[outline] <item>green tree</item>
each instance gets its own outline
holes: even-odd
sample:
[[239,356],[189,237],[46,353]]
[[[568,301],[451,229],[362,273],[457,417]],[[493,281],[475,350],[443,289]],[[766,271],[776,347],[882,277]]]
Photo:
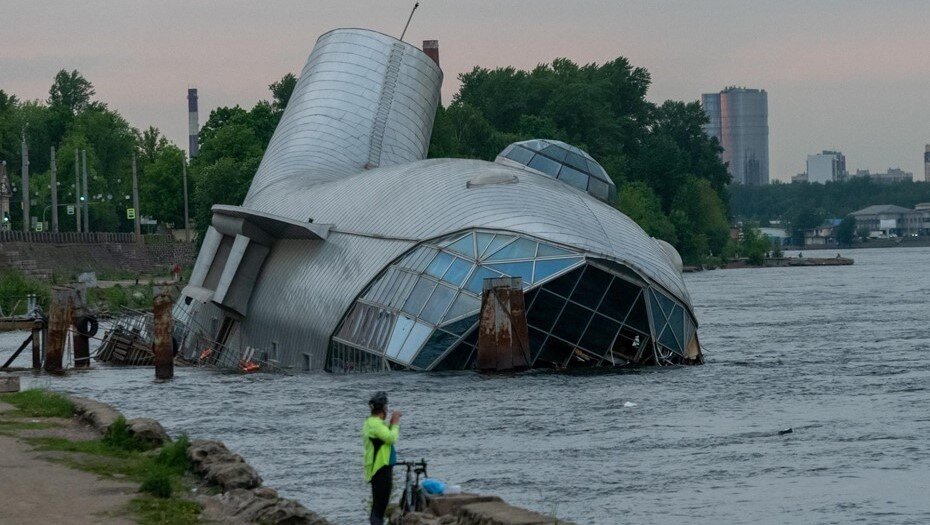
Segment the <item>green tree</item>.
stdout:
[[48,104],[54,108],[62,108],[75,115],[87,109],[91,103],[91,99],[95,93],[93,85],[76,70],[69,72],[63,69],[55,75],[53,83],[49,91]]
[[269,89],[272,94],[273,100],[271,104],[274,110],[280,115],[286,107],[297,83],[297,77],[291,73],[287,73],[280,80],[269,85]]
[[856,235],[856,220],[854,216],[850,215],[844,217],[837,227],[836,236],[837,241],[839,244],[849,246],[854,242]]
[[767,253],[771,248],[771,244],[768,238],[762,235],[754,223],[749,223],[742,228],[743,236],[740,246],[740,251],[743,256],[747,258],[747,262],[752,265],[761,266],[764,262]]
[[663,212],[659,199],[648,185],[641,181],[624,184],[618,192],[618,200],[617,207],[625,214],[635,221],[651,236],[662,239],[674,245],[678,241],[675,228],[671,221]]

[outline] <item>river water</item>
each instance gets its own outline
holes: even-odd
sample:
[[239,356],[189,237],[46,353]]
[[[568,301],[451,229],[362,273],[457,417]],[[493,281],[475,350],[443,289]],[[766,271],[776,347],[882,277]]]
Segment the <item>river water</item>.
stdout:
[[[49,386],[112,402],[129,416],[155,417],[172,432],[223,440],[260,470],[267,484],[341,524],[364,523],[368,488],[362,481],[360,428],[371,391],[388,390],[394,407],[404,410],[399,456],[428,459],[432,475],[476,492],[499,494],[509,502],[580,523],[723,523],[848,522],[930,523],[930,248],[843,251],[857,261],[850,267],[727,270],[690,274],[685,277],[694,299],[708,358],[705,366],[642,369],[624,372],[575,374],[534,373],[513,377],[485,377],[471,373],[435,374],[393,373],[362,375],[241,376],[180,369],[171,384],[154,384],[151,369],[98,369],[62,378],[23,378],[28,386]],[[22,339],[21,334],[2,334],[3,356]],[[778,430],[790,427],[794,433],[779,435]]]

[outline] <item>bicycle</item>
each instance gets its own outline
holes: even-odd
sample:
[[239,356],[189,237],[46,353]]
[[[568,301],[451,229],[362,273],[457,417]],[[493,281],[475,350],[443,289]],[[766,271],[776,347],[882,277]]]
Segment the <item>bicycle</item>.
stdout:
[[427,462],[422,458],[419,462],[398,462],[397,465],[402,465],[406,466],[406,474],[404,487],[399,505],[402,515],[405,515],[411,512],[420,512],[426,509],[426,495],[420,484],[421,475],[424,479],[428,476],[427,471]]

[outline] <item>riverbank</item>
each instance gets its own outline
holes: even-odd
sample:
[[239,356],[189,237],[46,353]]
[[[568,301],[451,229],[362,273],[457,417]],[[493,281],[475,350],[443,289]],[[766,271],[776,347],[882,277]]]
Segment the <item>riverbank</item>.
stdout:
[[278,497],[277,492],[262,485],[257,471],[218,441],[189,441],[184,435],[173,441],[157,421],[145,418],[128,420],[109,404],[43,390],[27,390],[21,392],[0,394],[0,488],[5,500],[3,517],[11,523],[123,524],[274,523],[329,525],[327,521],[296,502]]
[[[327,520],[294,501],[279,497],[275,490],[263,486],[259,473],[220,441],[187,439],[184,435],[173,441],[156,420],[144,418],[128,420],[111,405],[80,397],[43,390],[0,394],[0,492],[11,501],[2,516],[18,524],[40,523],[109,524],[139,523],[144,524],[252,523],[302,525],[330,525]],[[459,495],[428,497],[426,510],[405,516],[405,524],[418,525],[572,525],[568,522],[510,505],[498,497],[463,493]],[[17,376],[0,376],[5,385],[19,384]],[[391,506],[396,520],[400,519],[396,506]]]
[[838,257],[827,258],[793,257],[767,258],[760,264],[751,264],[747,259],[734,260],[720,266],[687,266],[682,270],[686,273],[690,273],[707,270],[728,269],[763,268],[809,267],[816,266],[849,266],[854,264],[854,260],[850,258]]

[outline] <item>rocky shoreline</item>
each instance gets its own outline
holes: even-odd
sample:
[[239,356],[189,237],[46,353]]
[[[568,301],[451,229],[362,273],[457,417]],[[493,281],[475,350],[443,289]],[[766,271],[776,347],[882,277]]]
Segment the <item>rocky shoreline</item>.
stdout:
[[[232,452],[221,442],[209,440],[193,440],[186,451],[194,470],[206,485],[220,489],[220,494],[202,494],[193,498],[203,506],[205,518],[226,523],[256,523],[302,525],[329,525],[330,522],[293,500],[279,497],[276,490],[262,486],[262,479],[256,470],[239,455]],[[118,418],[125,417],[112,405],[77,396],[67,395],[75,408],[75,415],[103,435]],[[135,418],[126,421],[130,434],[156,447],[169,442],[170,438],[158,421],[147,418]]]
[[[263,481],[258,472],[239,455],[229,450],[222,442],[213,440],[192,440],[185,452],[202,485],[193,499],[202,506],[202,517],[205,521],[238,524],[255,523],[289,525],[331,525],[328,520],[294,500],[280,497],[274,489],[262,485]],[[573,525],[569,522],[510,505],[498,497],[465,493],[448,496],[428,496],[426,510],[401,517],[395,505],[388,509],[391,522],[411,525]],[[83,397],[62,394],[74,405],[75,417],[102,435],[118,420],[125,417],[112,405]],[[150,444],[154,449],[172,440],[158,421],[148,418],[126,419],[129,432],[136,438]]]

